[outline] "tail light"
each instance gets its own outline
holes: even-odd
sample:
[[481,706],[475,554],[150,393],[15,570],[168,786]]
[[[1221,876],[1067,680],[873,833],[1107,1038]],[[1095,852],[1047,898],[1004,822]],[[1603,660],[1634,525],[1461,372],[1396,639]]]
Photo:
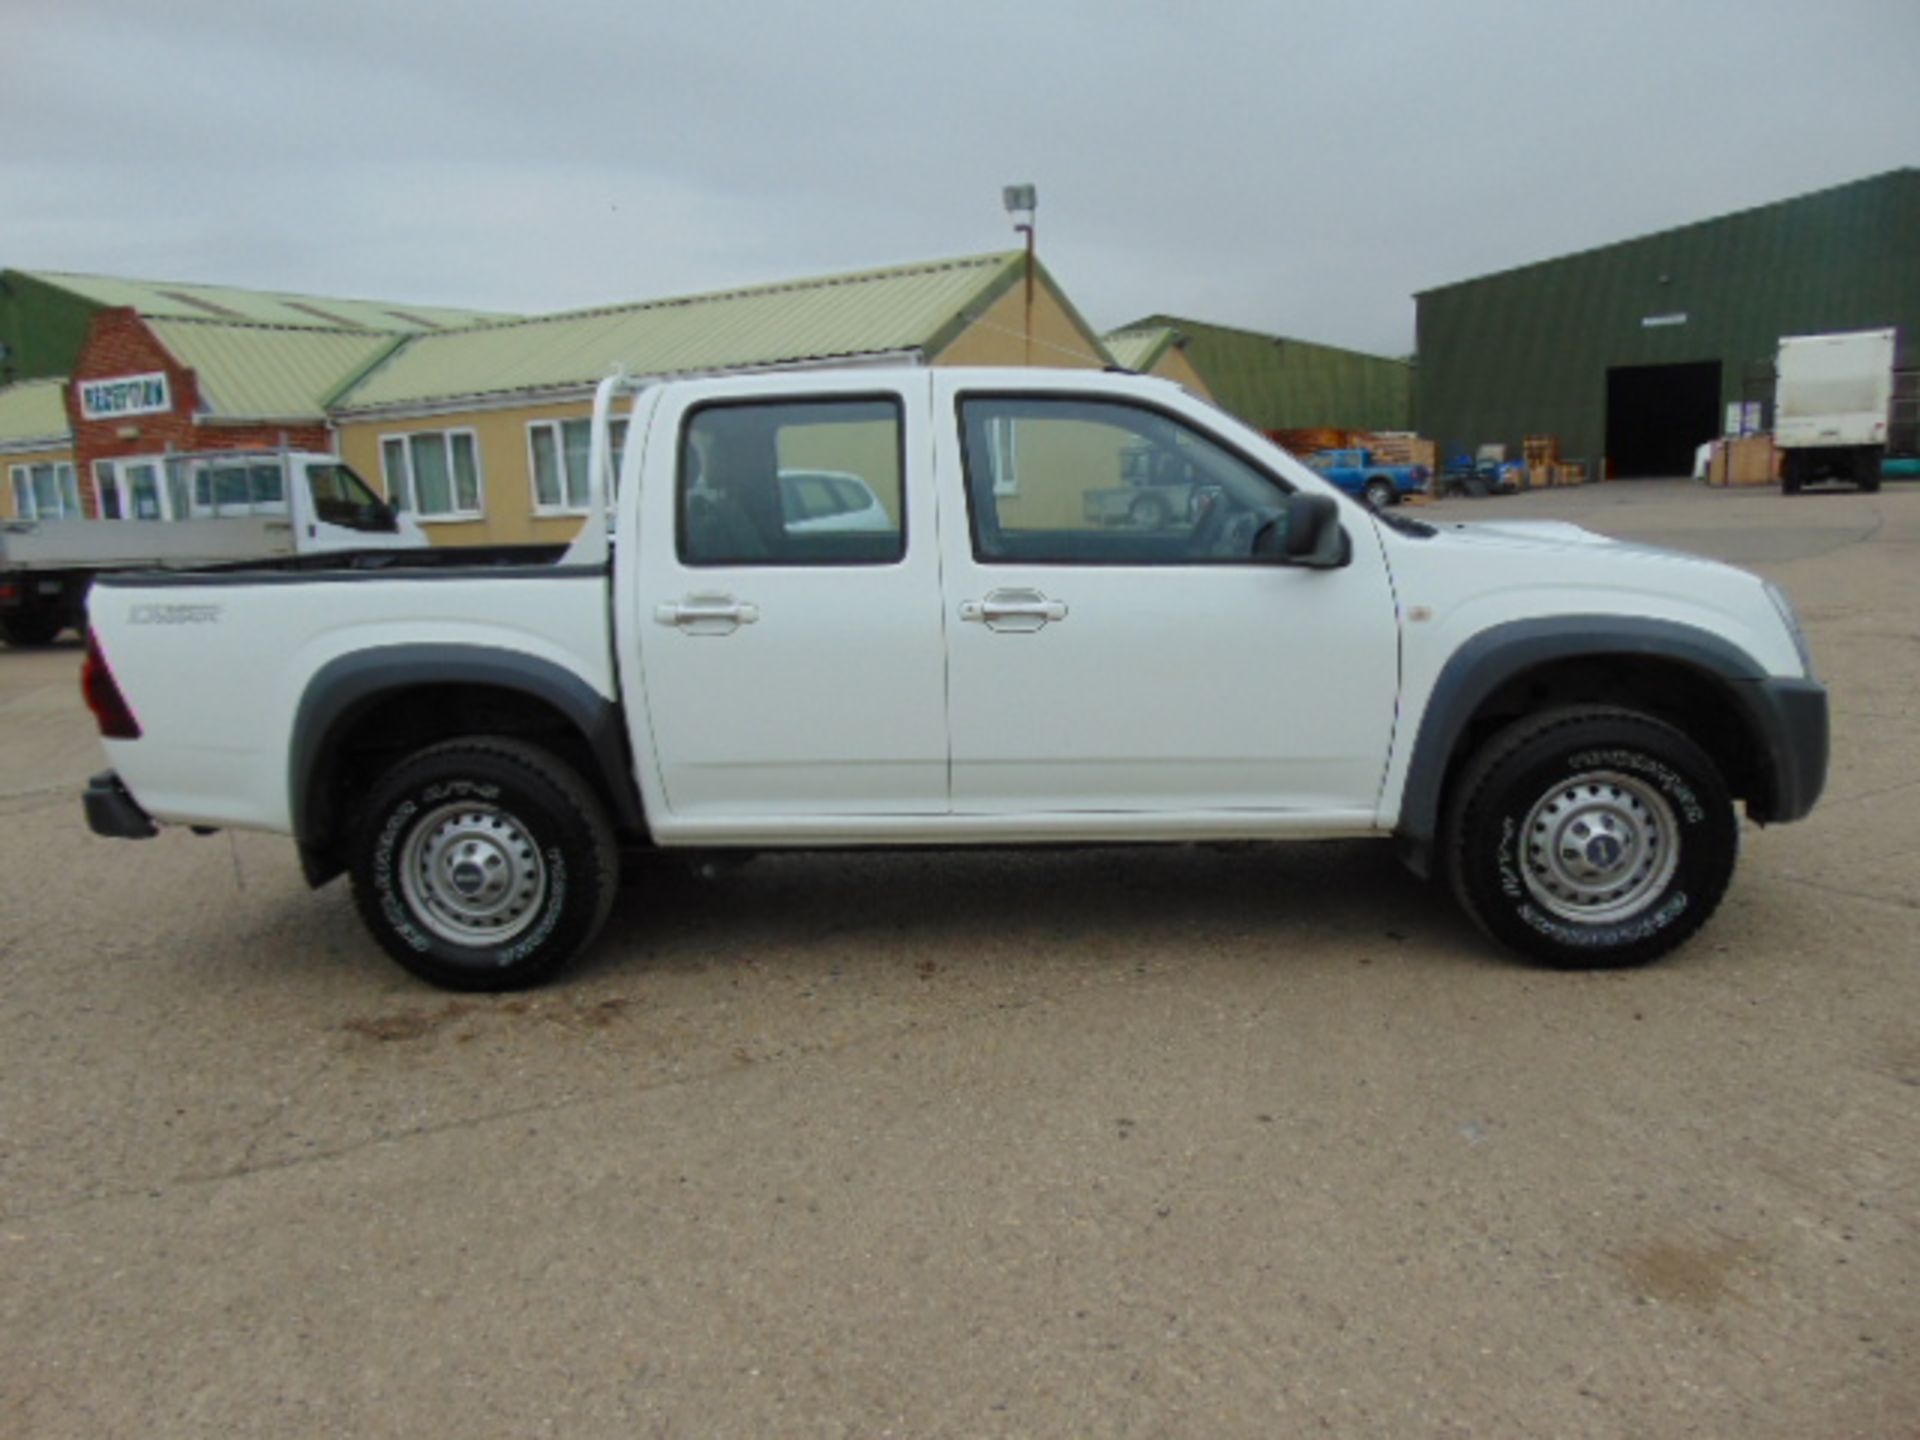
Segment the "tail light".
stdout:
[[141,738],[142,731],[118,686],[90,628],[81,676],[83,695],[103,737],[108,739],[131,740]]

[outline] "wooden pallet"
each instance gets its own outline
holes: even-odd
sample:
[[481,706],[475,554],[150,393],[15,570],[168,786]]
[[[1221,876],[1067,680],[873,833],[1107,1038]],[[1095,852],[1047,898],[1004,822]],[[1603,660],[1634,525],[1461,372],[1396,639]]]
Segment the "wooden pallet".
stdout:
[[1528,482],[1531,488],[1557,488],[1585,484],[1587,479],[1586,468],[1584,462],[1557,462],[1548,464],[1528,465]]

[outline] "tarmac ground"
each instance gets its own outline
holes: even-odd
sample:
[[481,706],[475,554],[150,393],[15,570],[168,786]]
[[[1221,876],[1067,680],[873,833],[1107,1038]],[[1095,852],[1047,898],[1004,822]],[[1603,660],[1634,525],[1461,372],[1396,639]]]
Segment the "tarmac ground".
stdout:
[[102,756],[76,689],[79,644],[0,654],[0,874],[6,878],[0,1021],[0,1436],[790,1436],[1899,1437],[1920,1433],[1920,486],[1794,497],[1652,481],[1429,505],[1421,518],[1550,517],[1735,561],[1781,582],[1798,604],[1834,705],[1834,763],[1825,799],[1804,823],[1745,831],[1743,864],[1720,914],[1684,951],[1644,971],[1560,975],[1509,958],[1378,845],[772,857],[711,878],[648,876],[625,888],[606,936],[562,984],[516,997],[449,997],[412,982],[362,934],[343,885],[309,892],[283,838],[172,833],[135,846],[90,835],[77,796]]

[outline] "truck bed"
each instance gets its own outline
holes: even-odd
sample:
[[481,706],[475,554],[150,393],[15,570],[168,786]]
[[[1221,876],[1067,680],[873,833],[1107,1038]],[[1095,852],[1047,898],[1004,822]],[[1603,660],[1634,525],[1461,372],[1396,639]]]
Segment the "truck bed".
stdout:
[[292,522],[281,516],[244,516],[169,522],[133,520],[97,520],[13,521],[0,526],[0,569],[29,571],[151,568],[166,569],[238,562],[257,562],[260,557],[293,552]]
[[560,546],[388,550],[285,559],[272,564],[101,576],[89,599],[89,623],[145,734],[139,740],[106,742],[114,766],[153,816],[163,821],[291,830],[288,757],[295,753],[295,721],[317,677],[336,661],[402,665],[425,674],[438,659],[480,648],[557,668],[608,701],[616,696],[609,626],[609,580],[605,566],[555,565]]

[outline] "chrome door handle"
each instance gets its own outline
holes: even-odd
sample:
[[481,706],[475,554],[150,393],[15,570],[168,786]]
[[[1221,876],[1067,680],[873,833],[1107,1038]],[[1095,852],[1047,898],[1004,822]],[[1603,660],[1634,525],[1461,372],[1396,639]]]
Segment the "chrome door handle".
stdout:
[[980,600],[962,602],[959,615],[963,621],[984,624],[991,630],[1015,633],[1031,633],[1066,618],[1070,610],[1065,602],[1048,598],[1041,591],[1021,588],[995,590]]
[[667,602],[656,606],[654,617],[659,624],[680,629],[689,635],[726,635],[744,625],[756,623],[760,617],[758,607],[751,603],[737,601],[726,595],[694,595],[680,602]]

